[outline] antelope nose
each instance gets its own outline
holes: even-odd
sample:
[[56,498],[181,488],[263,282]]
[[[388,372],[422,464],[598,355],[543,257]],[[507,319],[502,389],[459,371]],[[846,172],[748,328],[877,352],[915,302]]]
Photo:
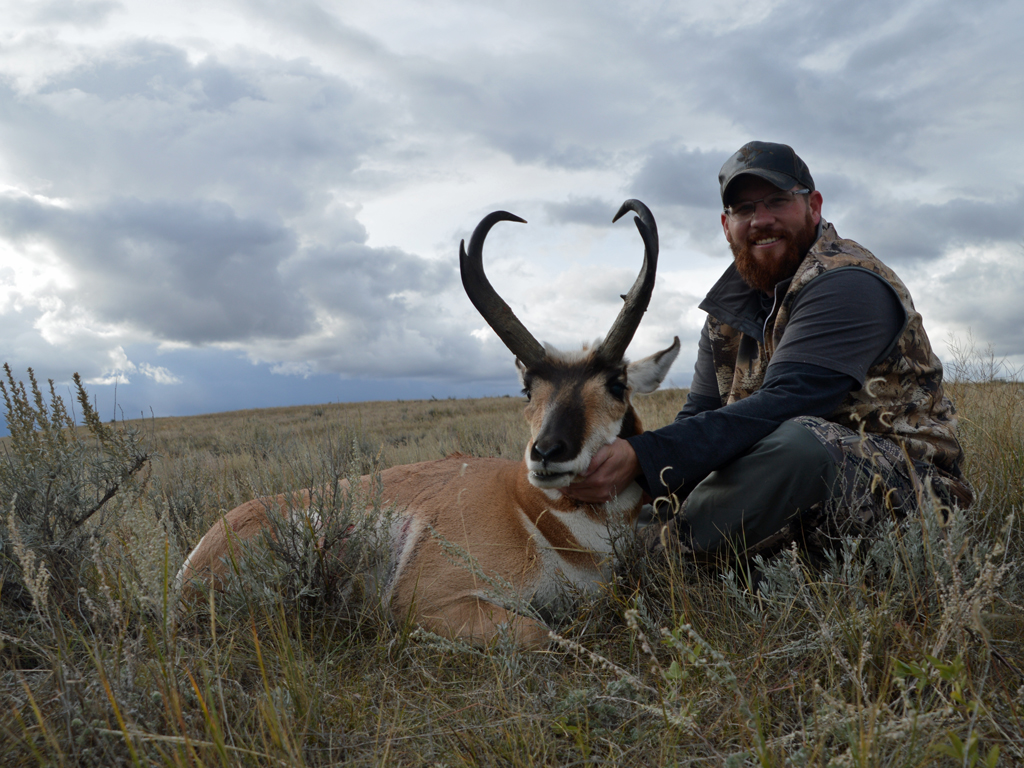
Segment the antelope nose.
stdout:
[[531,450],[531,458],[536,461],[541,461],[546,465],[547,463],[562,460],[567,453],[568,446],[566,442],[562,440],[556,440],[552,441],[539,442],[535,441]]

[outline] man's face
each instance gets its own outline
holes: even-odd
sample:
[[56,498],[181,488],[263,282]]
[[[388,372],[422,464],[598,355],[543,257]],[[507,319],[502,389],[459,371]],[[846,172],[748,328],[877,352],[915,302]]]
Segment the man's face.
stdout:
[[[777,283],[792,276],[814,241],[821,211],[822,195],[815,191],[807,195],[797,195],[792,204],[782,210],[771,212],[761,203],[757,204],[754,215],[747,221],[734,221],[727,214],[722,213],[722,226],[735,258],[737,269],[744,280],[753,288],[771,294]],[[732,205],[764,199],[779,192],[777,187],[757,176],[746,175],[738,177],[730,186],[728,203]]]

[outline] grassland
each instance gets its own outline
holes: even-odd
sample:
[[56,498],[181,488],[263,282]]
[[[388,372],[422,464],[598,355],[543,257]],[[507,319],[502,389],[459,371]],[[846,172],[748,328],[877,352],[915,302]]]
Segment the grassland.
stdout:
[[[28,546],[16,550],[13,564],[33,589],[31,602],[0,606],[0,760],[3,765],[591,765],[1024,765],[1024,610],[1021,606],[1022,548],[1016,517],[1024,504],[1024,385],[973,380],[968,370],[951,388],[961,413],[968,474],[980,496],[974,509],[944,524],[927,503],[919,516],[888,528],[873,547],[851,545],[828,570],[811,572],[790,555],[765,566],[767,590],[753,596],[734,575],[698,572],[676,563],[643,561],[627,548],[624,568],[599,598],[580,601],[553,626],[560,638],[546,653],[521,653],[500,642],[485,650],[464,647],[392,622],[372,600],[342,604],[322,594],[296,598],[275,575],[252,574],[239,593],[179,612],[169,583],[184,554],[220,511],[260,494],[302,487],[337,472],[361,472],[460,452],[519,459],[526,437],[521,401],[514,398],[322,405],[130,423],[157,457],[110,502],[109,515],[95,522],[74,599],[53,597]],[[646,426],[670,422],[686,396],[679,390],[656,393],[638,404]]]

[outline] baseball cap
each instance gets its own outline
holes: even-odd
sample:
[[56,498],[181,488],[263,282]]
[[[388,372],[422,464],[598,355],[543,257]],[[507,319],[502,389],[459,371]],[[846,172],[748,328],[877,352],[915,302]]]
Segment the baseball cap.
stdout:
[[724,204],[728,185],[739,176],[746,174],[755,175],[786,191],[796,185],[814,190],[815,186],[808,168],[789,145],[757,141],[750,141],[742,147],[726,161],[719,174],[721,196]]

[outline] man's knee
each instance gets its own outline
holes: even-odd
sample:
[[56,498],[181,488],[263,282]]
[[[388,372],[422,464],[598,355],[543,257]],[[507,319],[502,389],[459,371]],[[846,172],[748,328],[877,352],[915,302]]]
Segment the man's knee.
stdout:
[[745,454],[713,474],[719,476],[719,481],[732,482],[756,496],[758,486],[771,487],[781,484],[812,484],[814,493],[829,491],[837,473],[836,457],[809,428],[794,419],[783,423],[773,432],[757,443]]
[[796,421],[786,421],[742,456],[709,476],[693,490],[686,502],[686,514],[698,549],[714,550],[729,540],[743,539],[740,548],[746,548],[778,532],[798,513],[830,499],[838,472],[833,455],[808,427]]
[[773,432],[756,445],[755,449],[762,444],[770,449],[776,445],[781,452],[793,458],[813,462],[819,462],[826,456],[834,461],[835,457],[827,448],[822,439],[817,436],[811,425],[817,427],[818,423],[827,424],[823,419],[810,419],[805,416],[785,421]]

